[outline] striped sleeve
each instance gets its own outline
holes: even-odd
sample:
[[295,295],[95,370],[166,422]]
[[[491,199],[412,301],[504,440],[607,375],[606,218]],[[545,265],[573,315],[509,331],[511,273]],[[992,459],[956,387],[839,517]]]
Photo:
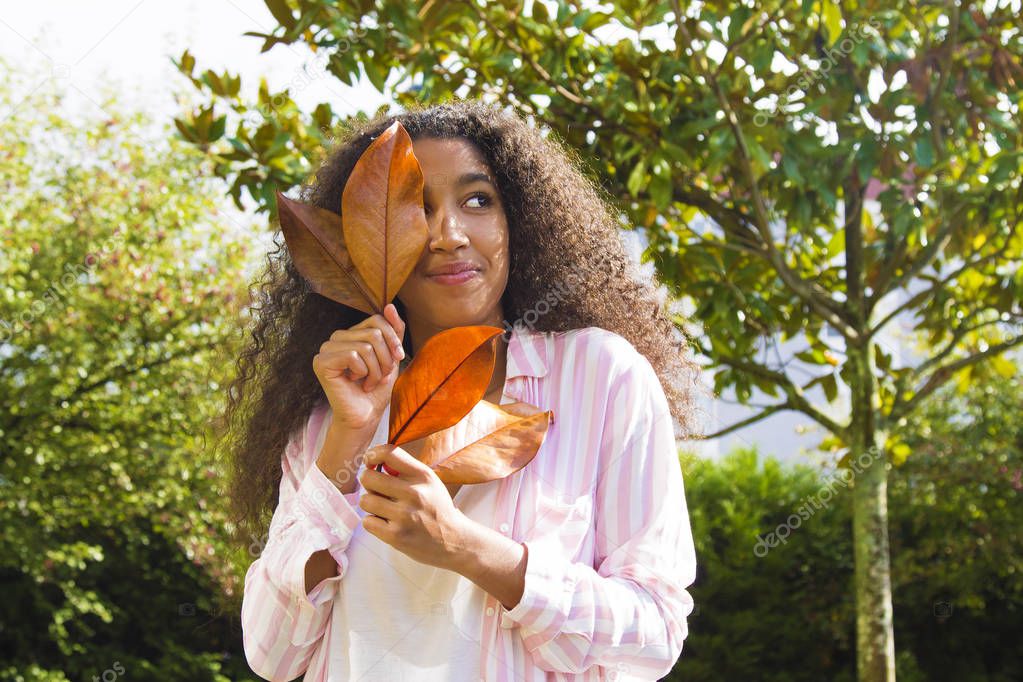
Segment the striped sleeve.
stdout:
[[[246,574],[241,614],[243,646],[247,662],[254,672],[268,680],[292,680],[303,673],[322,638],[330,617],[332,601],[347,568],[346,550],[360,519],[354,507],[361,489],[343,495],[314,463],[318,453],[311,452],[312,439],[308,420],[301,436],[290,440],[282,456],[282,474],[278,505],[272,517],[266,544],[260,555],[250,566]],[[321,581],[307,594],[305,588],[305,565],[312,554],[326,548],[338,563],[338,576]]]
[[595,500],[596,570],[586,563],[572,562],[548,552],[528,551],[524,593],[519,603],[509,611],[502,609],[502,627],[520,627],[523,644],[543,670],[579,674],[599,665],[628,678],[658,679],[668,674],[678,659],[687,633],[687,618],[695,605],[686,588],[695,581],[696,560],[671,414],[656,373],[645,357],[636,352],[634,360],[613,383],[608,399]]

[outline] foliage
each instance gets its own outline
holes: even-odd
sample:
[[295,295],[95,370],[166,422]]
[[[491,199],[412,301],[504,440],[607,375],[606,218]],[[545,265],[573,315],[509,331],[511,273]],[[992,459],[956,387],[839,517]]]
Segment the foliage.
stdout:
[[246,670],[234,619],[217,615],[222,594],[239,596],[241,557],[229,551],[219,489],[219,469],[205,451],[205,427],[219,407],[226,363],[237,343],[240,269],[247,249],[221,214],[223,187],[202,156],[138,113],[122,112],[109,97],[98,116],[76,117],[66,111],[61,94],[11,76],[0,88],[0,110],[11,112],[0,124],[0,184],[6,192],[0,211],[0,511],[0,590],[5,596],[0,609],[0,679],[90,679],[109,670],[140,679],[225,679],[225,673]]
[[[1015,418],[1023,407],[1023,382],[1015,380],[971,387],[964,395],[949,386],[933,396],[903,434],[914,454],[891,472],[889,491],[898,678],[905,681],[1006,682],[1023,677],[1023,660],[1016,646],[1023,607],[1023,428]],[[736,450],[719,460],[685,459],[687,498],[697,549],[698,573],[692,592],[696,604],[683,654],[668,680],[852,680],[854,671],[854,640],[849,489],[805,465],[784,466],[771,459],[761,461],[754,450]],[[762,557],[754,553],[758,538],[778,529],[794,512],[831,486],[838,494]]]
[[1016,379],[971,386],[965,393],[944,389],[908,427],[906,441],[914,454],[891,476],[893,587],[895,591],[896,643],[907,641],[925,680],[950,680],[1006,682],[1023,678],[1023,655],[1016,644],[1023,619],[1023,427],[1017,418],[1023,408],[1023,381]]
[[692,592],[696,607],[681,657],[668,680],[754,680],[788,682],[853,679],[854,626],[849,498],[842,484],[832,486],[837,496],[793,530],[784,543],[757,554],[759,538],[787,523],[788,517],[823,489],[819,472],[806,465],[787,467],[772,459],[761,460],[753,448],[730,452],[718,462],[693,458],[686,467],[686,497],[696,543],[698,573]]

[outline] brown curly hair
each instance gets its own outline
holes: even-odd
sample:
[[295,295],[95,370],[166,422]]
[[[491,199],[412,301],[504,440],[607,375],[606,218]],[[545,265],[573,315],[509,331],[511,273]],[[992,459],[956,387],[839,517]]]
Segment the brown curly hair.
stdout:
[[[312,182],[302,188],[302,201],[340,214],[342,192],[352,169],[371,141],[397,118],[413,138],[463,138],[477,146],[493,174],[506,211],[509,232],[510,272],[502,303],[506,320],[521,320],[569,271],[576,276],[570,294],[528,326],[540,332],[561,331],[595,326],[621,335],[649,360],[660,379],[680,437],[694,437],[695,392],[699,370],[690,353],[687,335],[673,323],[655,276],[642,279],[620,240],[613,200],[599,184],[589,179],[573,150],[506,109],[474,99],[417,107],[395,115],[378,114],[373,120],[352,123],[339,143],[326,155]],[[312,292],[293,263],[278,230],[261,280],[250,289],[259,289],[250,309],[255,319],[249,343],[237,361],[235,379],[230,383],[219,442],[228,444],[230,510],[240,532],[261,536],[278,499],[282,454],[292,433],[327,399],[312,369],[312,358],[335,330],[351,328],[367,315]],[[410,358],[411,346],[407,330],[403,345]],[[401,301],[393,300],[400,314],[406,320]]]

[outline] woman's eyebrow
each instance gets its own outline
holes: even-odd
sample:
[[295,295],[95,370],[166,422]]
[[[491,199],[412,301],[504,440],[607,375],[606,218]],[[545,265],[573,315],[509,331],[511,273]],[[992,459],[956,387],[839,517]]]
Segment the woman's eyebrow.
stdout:
[[[458,176],[455,182],[455,188],[481,181],[485,182],[493,186],[493,182],[488,174],[478,172],[468,172]],[[444,185],[450,176],[441,174],[437,183],[426,183],[424,188],[427,192],[432,185]]]
[[456,182],[456,186],[463,186],[474,182],[481,181],[492,184],[490,177],[486,174],[478,172],[469,172],[461,175]]

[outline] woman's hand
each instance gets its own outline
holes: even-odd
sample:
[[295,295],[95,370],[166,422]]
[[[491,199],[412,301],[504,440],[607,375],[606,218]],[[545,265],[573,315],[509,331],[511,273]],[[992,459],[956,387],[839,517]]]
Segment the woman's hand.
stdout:
[[[434,471],[400,447],[390,444],[381,444],[368,449],[364,456],[365,469],[359,476],[364,490],[359,500],[359,506],[369,514],[361,522],[367,531],[420,563],[445,568],[451,568],[453,558],[465,549],[467,517],[455,507],[448,489]],[[374,470],[375,465],[386,463],[390,469],[397,471],[396,476]]]
[[357,432],[370,428],[375,429],[390,399],[393,385],[399,373],[399,362],[405,355],[400,343],[405,331],[405,325],[393,304],[387,304],[383,315],[375,314],[348,329],[338,329],[320,346],[320,351],[313,359],[313,369],[333,410],[333,422],[343,430]]

